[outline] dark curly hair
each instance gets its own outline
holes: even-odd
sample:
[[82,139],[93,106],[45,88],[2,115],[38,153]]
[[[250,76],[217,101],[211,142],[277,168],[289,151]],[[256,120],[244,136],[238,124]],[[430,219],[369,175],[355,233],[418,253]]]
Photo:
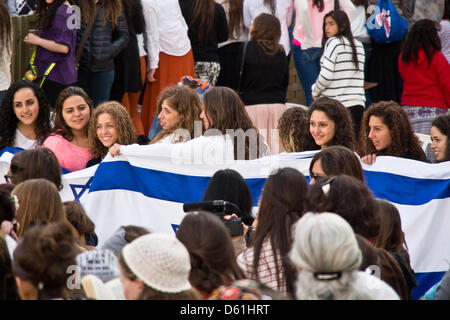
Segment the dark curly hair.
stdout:
[[[359,140],[358,155],[363,156],[373,154],[390,156],[403,157],[407,154],[412,159],[427,162],[426,157],[420,145],[417,137],[414,133],[411,122],[405,110],[395,101],[381,101],[371,105],[364,113],[361,126]],[[389,129],[391,138],[391,143],[385,150],[377,151],[368,137],[370,132],[369,121],[372,116],[379,118]]]
[[42,144],[43,142],[50,132],[51,128],[50,119],[50,107],[44,92],[37,84],[25,80],[21,80],[14,83],[10,86],[5,95],[0,107],[0,150],[5,148],[14,146],[18,119],[14,112],[14,97],[17,91],[26,88],[30,88],[34,92],[39,104],[39,112],[36,122],[37,120],[35,131],[37,138],[38,144]]
[[[78,96],[84,99],[90,111],[90,116],[94,108],[93,102],[84,90],[80,87],[70,86],[61,91],[56,101],[55,108],[55,123],[52,133],[56,133],[62,135],[66,140],[71,141],[73,140],[74,136],[71,129],[67,124],[63,117],[63,106],[65,101],[69,98],[73,96]],[[89,125],[85,127],[86,136],[88,136],[88,131]]]
[[441,133],[447,137],[446,149],[444,159],[440,162],[446,161],[450,161],[450,115],[448,112],[447,114],[441,115],[435,118],[432,122],[432,126],[436,127]]
[[36,14],[37,12],[39,26],[41,30],[49,29],[51,26],[55,15],[58,8],[67,0],[55,0],[51,3],[50,4],[48,3],[44,0],[37,0],[36,3],[36,9],[37,7]]
[[307,113],[302,107],[293,107],[286,110],[279,119],[277,128],[279,131],[279,136],[282,147],[288,152],[300,152],[310,150],[315,150],[319,149],[309,131],[309,122]]
[[[378,208],[378,204],[369,188],[362,182],[353,177],[346,175],[339,175],[326,179],[320,180],[312,186],[309,192],[308,203],[308,211],[320,213],[323,212],[332,212],[338,214],[346,220],[352,227],[355,233],[360,234],[368,239],[374,238],[378,233],[379,227]],[[324,185],[329,185],[329,190],[324,192]]]
[[67,222],[56,222],[58,223],[39,224],[32,227],[24,233],[22,238],[14,252],[13,263],[13,270],[15,275],[21,279],[30,282],[38,291],[38,299],[46,299],[70,297],[69,291],[66,287],[68,279],[71,275],[67,273],[68,267],[76,265],[76,257],[79,252],[71,229]]
[[222,285],[231,283],[235,279],[244,279],[244,274],[236,262],[235,257],[234,248],[229,234],[224,224],[220,218],[209,212],[197,212],[187,214],[183,219],[177,231],[176,236],[181,243],[186,247],[189,252],[191,260],[191,268],[189,280],[194,287],[199,290],[209,294],[215,289]]
[[350,113],[347,109],[342,103],[337,100],[331,98],[325,97],[321,97],[313,102],[310,107],[308,111],[308,123],[310,120],[311,116],[314,111],[321,111],[325,113],[328,118],[334,122],[335,126],[335,133],[333,139],[329,142],[327,146],[336,145],[341,145],[346,147],[352,150],[355,150],[355,137],[353,129],[353,124],[352,119]]
[[401,59],[406,63],[410,62],[410,61],[414,62],[418,60],[418,55],[420,48],[424,51],[428,61],[428,66],[430,66],[434,53],[441,50],[441,42],[439,37],[437,31],[435,23],[431,20],[427,19],[423,19],[414,23],[411,29],[408,33],[402,49],[401,55]]

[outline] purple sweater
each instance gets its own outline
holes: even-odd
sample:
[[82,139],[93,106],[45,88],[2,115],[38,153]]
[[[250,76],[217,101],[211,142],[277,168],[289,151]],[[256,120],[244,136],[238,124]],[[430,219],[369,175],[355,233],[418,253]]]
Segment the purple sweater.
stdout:
[[45,30],[40,31],[39,36],[44,39],[51,40],[69,47],[69,51],[67,54],[52,52],[38,46],[36,53],[36,57],[35,64],[38,71],[38,76],[42,76],[52,62],[57,63],[48,76],[47,79],[64,85],[69,85],[75,83],[77,80],[77,72],[75,66],[76,44],[76,28],[72,24],[74,10],[68,6],[63,4],[56,11],[51,27]]

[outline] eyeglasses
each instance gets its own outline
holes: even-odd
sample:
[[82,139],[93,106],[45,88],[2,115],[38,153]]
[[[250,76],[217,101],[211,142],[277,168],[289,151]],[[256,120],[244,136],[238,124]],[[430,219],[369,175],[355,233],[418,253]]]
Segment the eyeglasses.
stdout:
[[318,174],[310,173],[310,179],[314,179],[317,183],[320,179],[326,178],[326,176],[321,174]]
[[12,178],[10,175],[6,174],[5,176],[4,174],[4,178],[6,182],[7,183],[12,183],[11,177]]

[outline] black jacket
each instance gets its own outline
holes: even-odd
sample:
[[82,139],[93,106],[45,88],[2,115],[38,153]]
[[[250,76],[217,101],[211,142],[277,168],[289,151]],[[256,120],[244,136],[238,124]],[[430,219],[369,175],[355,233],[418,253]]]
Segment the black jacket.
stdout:
[[[114,58],[127,46],[129,39],[128,29],[125,16],[122,11],[119,17],[117,28],[113,29],[112,24],[108,21],[105,26],[103,23],[103,9],[100,9],[94,22],[94,24],[90,34],[85,44],[79,64],[79,69],[92,72],[105,71],[114,69]],[[77,50],[83,36],[88,25],[82,21],[80,30],[77,33]]]

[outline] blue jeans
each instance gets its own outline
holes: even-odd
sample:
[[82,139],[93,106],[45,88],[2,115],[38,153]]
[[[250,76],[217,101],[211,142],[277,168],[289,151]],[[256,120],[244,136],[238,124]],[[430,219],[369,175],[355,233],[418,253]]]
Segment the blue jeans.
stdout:
[[312,93],[311,86],[315,83],[320,72],[320,59],[323,52],[323,48],[313,48],[302,50],[300,46],[292,45],[293,56],[296,69],[305,94],[306,101],[306,105],[310,106],[313,101],[312,97]]
[[0,91],[0,104],[1,104],[4,97],[6,93],[6,89],[5,91]]
[[110,95],[111,89],[114,79],[114,70],[101,71],[97,72],[91,72],[83,70],[78,70],[78,80],[76,85],[80,87],[85,90],[88,95],[93,101],[95,108],[101,103],[110,100]]

